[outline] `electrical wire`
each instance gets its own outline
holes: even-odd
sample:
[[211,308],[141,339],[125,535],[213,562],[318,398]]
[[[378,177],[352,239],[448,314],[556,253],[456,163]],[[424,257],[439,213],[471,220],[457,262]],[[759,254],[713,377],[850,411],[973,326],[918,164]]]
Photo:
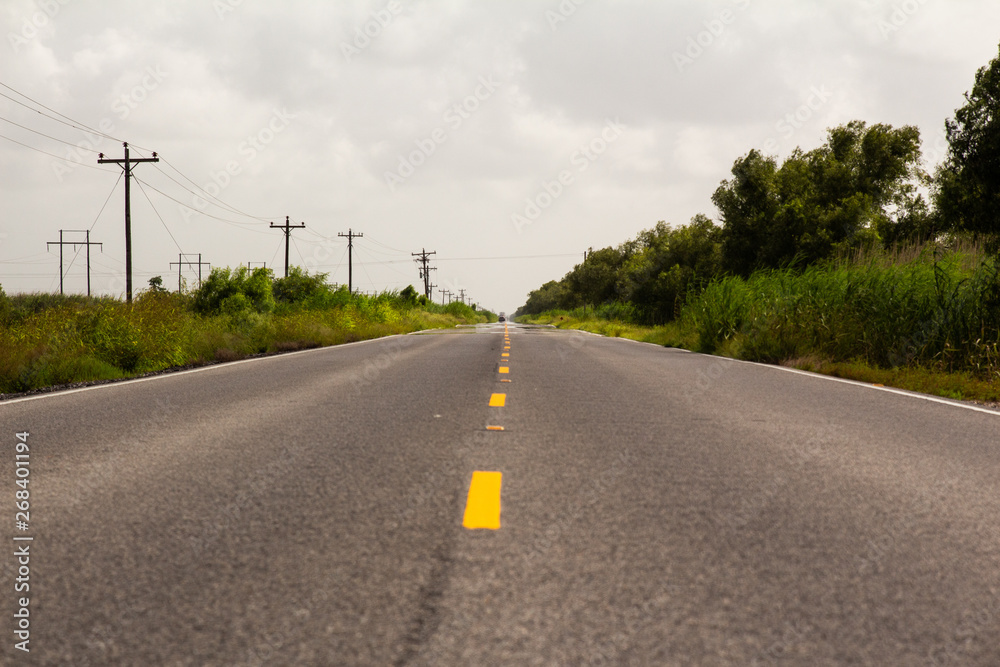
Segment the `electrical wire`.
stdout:
[[138,179],[134,179],[139,183],[140,189],[144,195],[166,231],[177,247],[179,252],[184,253],[180,245],[170,231],[162,217],[157,210],[143,187],[142,182]]
[[[267,232],[249,228],[247,225],[256,224],[231,220],[200,211],[191,210],[196,214],[220,221],[224,223],[236,226],[244,231],[261,234],[270,234]],[[137,176],[133,174],[132,178],[142,184],[166,198],[190,209],[185,203],[175,198],[152,185],[142,180]]]
[[[33,108],[26,104],[3,93],[0,93],[1,96],[10,100],[15,103],[50,119],[78,130],[92,133],[96,135],[124,143],[122,139],[117,138],[94,128],[90,127],[83,123],[61,113],[47,106],[25,94],[0,81],[0,86],[30,101],[34,104],[61,117],[57,118]],[[147,151],[142,146],[134,146]]]
[[119,184],[124,176],[124,170],[119,175],[119,177],[111,191],[105,201],[91,226],[89,227],[90,231],[94,231],[93,230],[100,218],[108,203],[115,192]]
[[0,116],[0,120],[38,135],[70,146],[95,153],[99,153],[98,150],[77,145],[73,143],[44,133],[33,129],[6,118]]
[[75,161],[59,155],[40,149],[34,147],[14,139],[0,133],[0,137],[14,143],[29,149],[72,164],[98,170],[104,172],[108,172],[111,170],[95,165],[91,165],[81,162]]
[[387,245],[379,241],[373,237],[369,236],[364,237],[369,241],[389,250],[402,254],[407,254],[407,252]]
[[[187,176],[160,154],[157,154],[161,161],[172,169],[185,180],[201,192],[208,198],[218,203],[215,205],[228,210],[233,213],[247,217],[259,221],[266,222],[277,216],[266,217],[262,217],[249,214],[223,201],[216,196],[212,195]],[[172,180],[190,193],[203,198],[200,194],[191,190],[172,177],[164,171],[157,165],[156,168],[168,178]]]

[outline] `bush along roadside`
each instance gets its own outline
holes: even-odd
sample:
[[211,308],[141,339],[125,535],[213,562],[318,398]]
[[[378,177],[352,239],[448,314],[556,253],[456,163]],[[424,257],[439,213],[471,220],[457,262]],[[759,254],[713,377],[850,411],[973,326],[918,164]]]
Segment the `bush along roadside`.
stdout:
[[930,245],[904,259],[882,254],[852,261],[814,265],[802,270],[760,270],[746,278],[730,276],[711,281],[702,291],[689,296],[675,320],[654,328],[629,322],[627,304],[609,304],[588,310],[552,311],[518,320],[573,328],[752,361],[781,364],[847,378],[954,398],[994,402],[1000,401],[1000,265],[995,258],[968,249],[939,254],[937,247]]
[[57,385],[119,379],[179,367],[234,360],[249,356],[331,345],[432,328],[495,321],[495,315],[458,303],[442,307],[427,301],[410,287],[399,293],[387,292],[374,296],[351,294],[345,288],[328,285],[325,274],[312,275],[293,267],[286,278],[274,278],[269,269],[234,269],[215,269],[198,290],[188,294],[168,293],[155,281],[130,304],[114,298],[32,294],[6,295],[0,287],[0,393],[24,392]]

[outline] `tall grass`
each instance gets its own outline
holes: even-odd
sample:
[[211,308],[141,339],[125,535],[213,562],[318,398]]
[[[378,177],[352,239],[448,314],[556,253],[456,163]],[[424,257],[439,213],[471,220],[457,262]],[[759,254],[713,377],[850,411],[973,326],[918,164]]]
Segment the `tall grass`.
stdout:
[[885,261],[885,257],[871,257],[825,266],[813,266],[801,272],[782,270],[753,273],[748,279],[729,277],[714,281],[685,305],[678,324],[696,334],[698,350],[708,352],[720,351],[746,359],[774,362],[814,355],[832,361],[861,360],[876,367],[889,368],[911,364],[926,365],[950,371],[958,370],[997,373],[1000,338],[1000,277],[997,260],[953,251],[940,258],[932,247],[920,254],[897,261]]
[[280,303],[269,313],[246,308],[225,310],[206,314],[195,311],[192,296],[152,291],[140,295],[131,305],[115,299],[37,294],[6,296],[0,288],[0,393],[20,392],[53,385],[121,378],[174,367],[232,360],[252,355],[330,345],[435,327],[488,321],[490,314],[474,311],[463,304],[415,306],[390,293],[374,296],[351,295],[344,290],[324,291],[313,298],[294,303]]

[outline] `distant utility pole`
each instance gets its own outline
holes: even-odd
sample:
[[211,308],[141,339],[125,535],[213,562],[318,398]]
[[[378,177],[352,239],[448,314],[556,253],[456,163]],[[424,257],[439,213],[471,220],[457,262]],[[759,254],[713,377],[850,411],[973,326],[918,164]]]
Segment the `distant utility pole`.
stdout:
[[429,275],[429,271],[437,269],[434,267],[428,267],[429,256],[436,254],[436,251],[431,251],[429,252],[422,248],[422,251],[418,253],[411,253],[411,256],[417,257],[416,261],[421,263],[420,276],[424,281],[425,297],[430,298]]
[[449,298],[449,303],[450,301],[451,290],[441,290],[442,301],[442,305],[445,305],[445,296],[447,295]]
[[350,227],[348,234],[338,233],[338,237],[344,237],[348,238],[349,280],[349,293],[353,293],[353,275],[352,262],[353,240],[355,238],[359,238],[363,237],[363,233],[354,234]]
[[[64,294],[63,250],[63,245],[71,245],[75,246],[82,245],[86,245],[87,283],[87,295],[91,297],[91,274],[90,251],[90,246],[95,245],[102,246],[102,253],[103,249],[102,243],[89,241],[89,230],[59,230],[59,242],[47,242],[47,248],[52,245],[59,245],[60,251],[60,295]],[[82,233],[86,234],[86,240],[83,242],[75,242],[63,241],[63,232]]]
[[206,265],[210,266],[210,263],[202,262],[202,254],[198,252],[198,262],[183,259],[189,255],[194,255],[194,253],[179,253],[179,258],[178,262],[171,262],[169,266],[178,265],[178,293],[180,293],[182,289],[182,266],[198,266],[198,281],[199,287],[201,286],[202,276],[201,266]]
[[428,300],[432,300],[432,296],[434,288],[438,286],[431,283],[430,288],[430,292],[427,296]]
[[272,222],[270,224],[270,228],[276,228],[281,229],[284,231],[286,239],[285,266],[285,277],[288,277],[289,261],[289,255],[290,235],[291,229],[298,228],[306,228],[304,223],[297,225],[291,225],[289,221],[289,216],[286,216],[286,221],[284,225],[276,225]]
[[98,164],[113,163],[118,164],[122,167],[125,177],[125,234],[127,302],[132,303],[132,262],[131,239],[130,192],[130,185],[132,165],[136,163],[153,162],[158,162],[157,152],[153,152],[151,158],[144,158],[130,159],[128,143],[124,142],[124,159],[105,159],[103,153],[99,153]]
[[261,267],[265,269],[267,268],[266,263],[267,262],[248,262],[247,265],[248,270],[252,270],[253,268],[252,264],[257,264]]
[[460,294],[460,299],[463,304],[465,304],[465,294],[466,290],[464,288],[459,290]]

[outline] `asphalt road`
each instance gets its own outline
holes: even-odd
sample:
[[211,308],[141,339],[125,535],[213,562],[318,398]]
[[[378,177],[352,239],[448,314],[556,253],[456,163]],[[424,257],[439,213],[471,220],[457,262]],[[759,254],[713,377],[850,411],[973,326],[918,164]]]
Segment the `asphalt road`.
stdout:
[[[503,324],[447,333],[415,335],[274,357],[0,404],[4,449],[0,484],[9,516],[7,554],[3,558],[3,664],[100,665],[999,665],[1000,656],[1000,413],[862,385],[619,340],[510,325],[510,349],[505,351]],[[27,531],[15,530],[15,432],[30,432],[30,520]],[[17,549],[30,549],[30,654],[15,649]],[[499,484],[499,529],[464,527],[495,510],[495,487],[469,494],[475,471]],[[490,407],[492,394],[504,394],[504,406]]]

